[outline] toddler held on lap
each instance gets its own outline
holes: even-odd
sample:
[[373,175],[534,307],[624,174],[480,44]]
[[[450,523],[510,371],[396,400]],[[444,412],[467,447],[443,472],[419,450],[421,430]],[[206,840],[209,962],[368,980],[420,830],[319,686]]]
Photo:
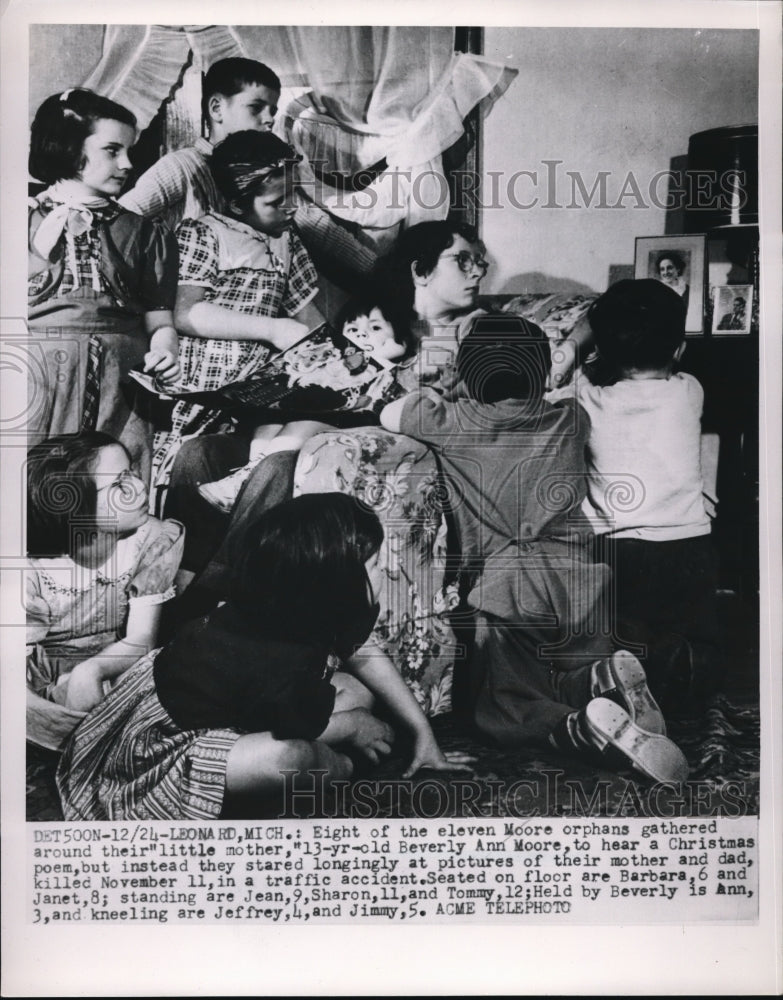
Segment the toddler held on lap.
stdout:
[[[360,363],[364,356],[370,356],[384,369],[378,378],[383,379],[409,351],[410,335],[393,315],[388,304],[384,305],[379,299],[351,300],[340,312],[335,322],[335,328],[347,346],[343,353],[346,358],[351,345],[356,349],[355,356]],[[258,427],[250,446],[250,461],[221,480],[199,485],[199,492],[208,502],[225,513],[229,514],[243,485],[260,462],[269,455],[285,451],[299,451],[307,438],[320,431],[330,429],[327,423],[297,421],[286,426],[269,425]],[[316,370],[311,377],[310,384],[321,384],[328,389],[330,384],[329,372],[325,367],[322,375]]]

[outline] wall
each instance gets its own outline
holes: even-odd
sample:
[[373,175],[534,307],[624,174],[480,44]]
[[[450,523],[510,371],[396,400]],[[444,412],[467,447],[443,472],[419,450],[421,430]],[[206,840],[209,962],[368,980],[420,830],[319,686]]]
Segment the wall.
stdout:
[[52,25],[32,24],[30,28],[29,58],[30,68],[29,95],[30,122],[39,106],[49,95],[68,88],[81,86],[101,58],[104,26],[99,24],[60,24]]
[[[678,231],[667,226],[666,209],[653,204],[648,189],[657,173],[682,164],[691,134],[709,128],[757,121],[758,34],[754,31],[658,29],[560,29],[556,28],[486,28],[484,50],[487,58],[520,68],[519,76],[484,121],[482,157],[484,204],[495,200],[504,207],[487,207],[482,213],[482,232],[494,264],[482,289],[488,292],[605,289],[611,265],[633,264],[635,237]],[[579,172],[589,193],[600,171],[607,171],[605,205],[621,207],[598,207],[598,190],[592,201],[575,191],[566,171]],[[501,171],[498,199],[492,199],[486,171]],[[509,195],[509,180],[520,170],[537,171],[537,180],[519,176]],[[664,179],[658,189],[659,204],[665,200],[668,185]],[[513,197],[520,206],[539,198],[534,208],[514,207]],[[637,181],[643,198],[638,199],[629,171]],[[546,166],[542,160],[561,160],[563,164]]]
[[[682,165],[690,134],[707,128],[757,121],[757,33],[753,31],[658,29],[566,29],[562,28],[485,28],[485,55],[518,68],[519,76],[484,121],[482,153],[482,232],[494,261],[483,287],[486,292],[534,290],[601,290],[606,286],[611,266],[633,264],[635,237],[680,231],[664,208],[651,203],[649,185],[659,172]],[[82,82],[101,58],[103,25],[32,25],[30,37],[30,117],[48,94]],[[621,207],[599,207],[577,191],[574,199],[568,171],[579,173],[589,193],[600,171],[607,172],[605,204]],[[637,179],[645,208],[640,205],[628,173]],[[667,194],[665,178],[656,188],[659,204]],[[496,172],[497,198],[485,171]],[[521,170],[536,171],[537,181],[523,175],[511,180]],[[538,198],[535,207],[518,208]],[[542,161],[563,161],[547,167]]]

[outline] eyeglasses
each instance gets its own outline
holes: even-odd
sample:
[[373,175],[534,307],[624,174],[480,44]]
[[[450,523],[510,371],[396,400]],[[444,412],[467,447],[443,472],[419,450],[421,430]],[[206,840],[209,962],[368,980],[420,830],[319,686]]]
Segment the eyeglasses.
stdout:
[[488,261],[482,257],[476,257],[466,251],[461,251],[454,254],[442,254],[440,259],[455,259],[459,268],[464,275],[469,275],[474,268],[478,269],[482,276],[486,273],[489,267]]
[[134,492],[138,489],[138,483],[141,482],[141,478],[129,468],[121,472],[113,481],[98,487],[95,492],[99,493],[110,488],[119,488],[123,493]]

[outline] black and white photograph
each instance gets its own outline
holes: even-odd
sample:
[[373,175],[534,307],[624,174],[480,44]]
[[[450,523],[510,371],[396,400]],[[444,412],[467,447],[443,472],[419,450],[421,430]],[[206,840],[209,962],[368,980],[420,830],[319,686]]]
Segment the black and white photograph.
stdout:
[[[623,992],[774,991],[780,951],[766,931],[780,900],[769,825],[779,813],[780,641],[780,335],[780,95],[763,82],[780,66],[779,4],[671,3],[654,23],[645,4],[602,4],[592,26],[578,26],[574,4],[502,6],[495,24],[481,14],[405,6],[402,25],[376,8],[329,19],[295,3],[288,24],[265,24],[262,10],[193,3],[188,25],[144,4],[104,24],[93,5],[56,17],[50,3],[11,4],[5,14],[0,445],[3,459],[3,768],[4,898],[16,901],[3,949],[124,926],[140,934],[260,933],[271,948],[281,927],[365,934],[415,923],[418,932],[497,933],[497,962],[486,988],[617,993],[616,976],[594,965],[582,986],[537,962],[528,982],[503,978],[512,935],[527,927],[530,962],[568,926],[590,933],[654,929],[678,957],[664,969],[632,968]],[[236,993],[386,990],[366,973],[320,978],[292,965],[293,937],[265,986],[252,958]],[[414,982],[415,961],[388,980],[402,992],[483,991],[466,955],[438,981]],[[122,984],[108,965],[87,971],[68,963],[65,995],[109,995]],[[196,963],[166,974],[164,992],[206,996],[221,982]],[[58,989],[57,979],[5,957],[11,996]],[[711,958],[742,938],[759,958],[717,974]],[[708,923],[715,933],[688,969],[686,939]],[[126,955],[142,997],[160,985]]]
[[635,277],[658,280],[678,294],[682,300],[686,310],[686,335],[702,334],[704,326],[705,237],[701,236],[654,237],[641,237],[637,239],[636,246]]
[[744,335],[750,333],[751,323],[751,314],[753,299],[753,285],[726,285],[717,287],[714,291],[713,324],[712,329],[713,335],[718,336],[737,334]]

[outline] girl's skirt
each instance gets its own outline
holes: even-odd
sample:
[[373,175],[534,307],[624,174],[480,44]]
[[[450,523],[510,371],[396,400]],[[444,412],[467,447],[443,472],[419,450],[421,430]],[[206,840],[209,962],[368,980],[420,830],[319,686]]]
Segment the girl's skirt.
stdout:
[[110,694],[88,714],[67,745],[56,774],[65,820],[141,820],[214,819],[220,816],[224,796],[227,759],[240,734],[232,729],[183,731],[175,725],[158,699],[152,673],[157,650],[140,659],[122,678]]

